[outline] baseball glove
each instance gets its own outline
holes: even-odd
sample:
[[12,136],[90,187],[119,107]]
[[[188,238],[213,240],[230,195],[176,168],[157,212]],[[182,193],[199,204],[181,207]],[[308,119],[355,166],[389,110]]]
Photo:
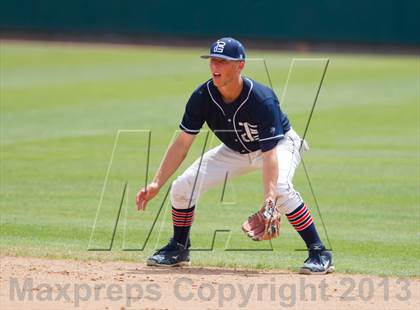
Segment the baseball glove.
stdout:
[[255,241],[270,240],[278,237],[280,233],[280,229],[281,219],[279,209],[275,205],[273,201],[267,201],[259,211],[252,215],[244,222],[242,226],[242,230],[251,238]]

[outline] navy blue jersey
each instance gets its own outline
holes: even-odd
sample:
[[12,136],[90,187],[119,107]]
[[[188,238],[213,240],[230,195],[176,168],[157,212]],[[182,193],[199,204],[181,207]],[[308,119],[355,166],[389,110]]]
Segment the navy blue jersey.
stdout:
[[287,115],[281,111],[277,97],[271,89],[257,82],[247,78],[243,78],[244,82],[242,92],[236,100],[230,103],[225,103],[220,93],[213,83],[211,79],[199,86],[193,93],[187,103],[180,127],[184,131],[190,134],[196,134],[200,131],[205,121],[208,126],[223,143],[233,150],[242,153],[249,153],[259,150],[266,151],[270,150],[276,146],[278,142],[290,128],[290,124]]

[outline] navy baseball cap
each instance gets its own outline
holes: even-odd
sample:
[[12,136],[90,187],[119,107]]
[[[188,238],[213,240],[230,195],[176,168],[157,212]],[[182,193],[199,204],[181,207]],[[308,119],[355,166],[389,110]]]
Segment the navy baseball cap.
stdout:
[[202,55],[201,58],[219,58],[236,61],[245,61],[245,50],[243,46],[240,42],[233,38],[229,37],[225,37],[218,40],[211,45],[210,49],[210,53],[206,55]]

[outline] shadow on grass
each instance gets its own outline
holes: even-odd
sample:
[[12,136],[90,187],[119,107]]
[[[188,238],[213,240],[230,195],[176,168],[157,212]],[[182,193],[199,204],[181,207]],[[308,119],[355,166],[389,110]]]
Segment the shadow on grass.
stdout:
[[132,269],[125,269],[126,274],[134,274],[157,275],[166,274],[195,275],[234,275],[238,276],[249,277],[267,275],[277,275],[281,274],[285,275],[291,273],[287,271],[264,271],[229,268],[223,268],[191,267],[175,267],[165,266],[161,267],[147,266],[143,266],[138,268]]

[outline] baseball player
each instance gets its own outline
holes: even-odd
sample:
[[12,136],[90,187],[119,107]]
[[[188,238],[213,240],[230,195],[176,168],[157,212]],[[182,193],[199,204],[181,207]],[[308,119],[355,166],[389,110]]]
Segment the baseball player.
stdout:
[[170,195],[172,204],[173,236],[167,245],[160,249],[148,259],[147,264],[153,266],[181,266],[190,264],[189,248],[191,244],[189,234],[194,216],[194,209],[200,195],[213,186],[222,183],[226,176],[235,177],[259,169],[263,172],[264,204],[260,210],[246,220],[242,228],[246,234],[254,240],[268,240],[279,235],[280,214],[284,214],[306,244],[310,254],[299,271],[304,274],[324,274],[334,271],[331,252],[327,251],[321,241],[308,208],[297,191],[293,187],[292,178],[301,158],[301,151],[308,146],[292,128],[287,115],[281,111],[278,100],[273,90],[255,81],[241,75],[245,62],[245,50],[241,42],[228,37],[219,39],[211,45],[209,54],[200,57],[209,59],[211,78],[199,86],[192,94],[186,105],[185,111],[179,126],[182,131],[170,146],[152,182],[138,192],[136,199],[137,208],[144,211],[147,204],[159,191],[178,168],[186,156],[195,138],[205,122],[220,140],[222,144],[210,150],[197,160],[172,183]]

